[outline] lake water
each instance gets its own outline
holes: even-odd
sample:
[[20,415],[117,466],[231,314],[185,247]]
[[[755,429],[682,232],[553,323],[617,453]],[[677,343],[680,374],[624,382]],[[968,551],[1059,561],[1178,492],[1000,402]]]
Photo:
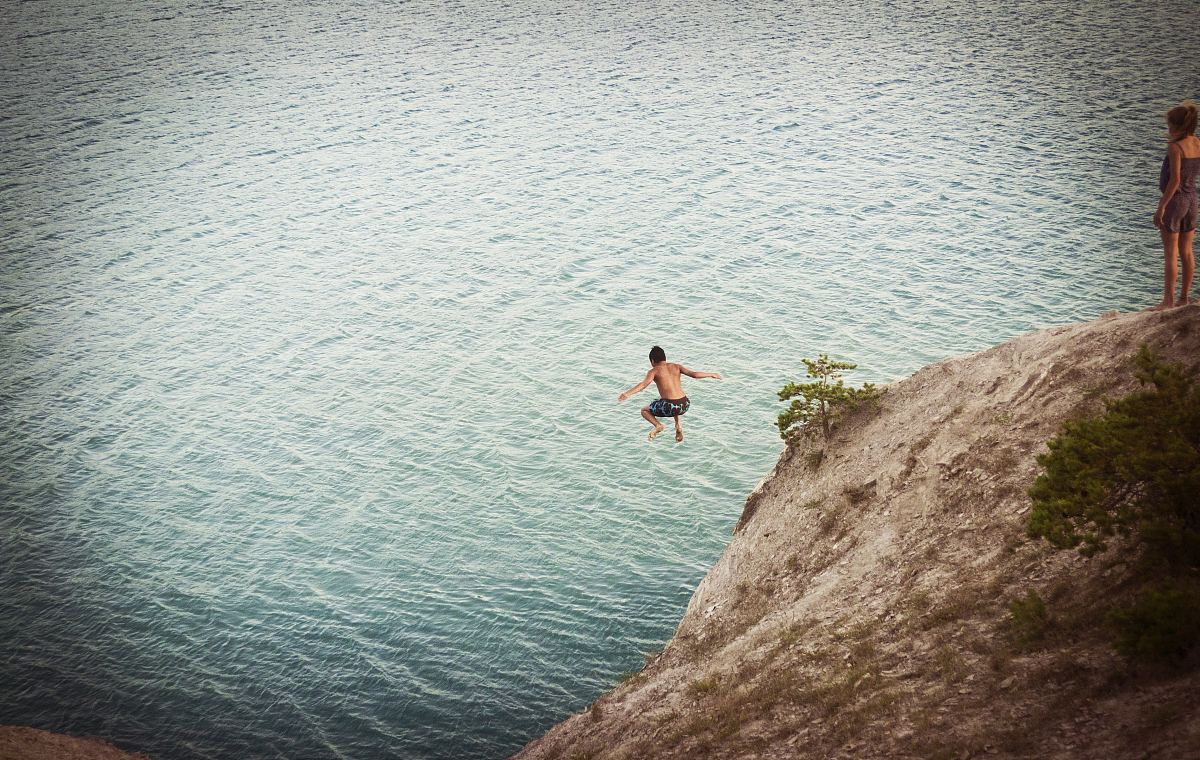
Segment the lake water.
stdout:
[[[695,585],[722,550],[745,497],[778,456],[775,391],[819,351],[861,362],[853,380],[883,381],[1036,328],[1156,302],[1162,261],[1152,225],[1165,109],[1200,89],[1200,5],[1140,2],[1013,3],[548,3],[5,3],[0,92],[0,264],[0,500],[0,721],[104,737],[161,758],[500,758],[588,703],[668,639]],[[615,396],[641,378],[653,343],[692,367],[723,372],[724,381],[690,381],[685,443],[647,441],[638,410],[652,392],[619,406]]]

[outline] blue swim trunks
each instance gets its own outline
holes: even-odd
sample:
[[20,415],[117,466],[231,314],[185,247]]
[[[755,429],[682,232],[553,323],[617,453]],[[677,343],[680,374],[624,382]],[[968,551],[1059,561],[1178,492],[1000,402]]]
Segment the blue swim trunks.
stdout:
[[653,416],[664,418],[685,414],[688,410],[690,406],[689,399],[685,396],[678,399],[666,399],[660,398],[649,404],[648,408]]

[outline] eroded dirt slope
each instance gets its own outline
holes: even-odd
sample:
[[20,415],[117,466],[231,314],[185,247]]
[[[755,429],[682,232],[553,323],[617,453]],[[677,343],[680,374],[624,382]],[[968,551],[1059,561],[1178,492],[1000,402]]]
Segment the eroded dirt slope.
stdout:
[[[860,411],[840,425],[821,460],[816,444],[791,449],[748,499],[728,549],[698,587],[672,640],[641,672],[523,749],[518,758],[964,758],[973,756],[1082,758],[1200,758],[1200,669],[1134,669],[1114,654],[1101,623],[1106,607],[1131,591],[1131,564],[1120,546],[1090,560],[1025,538],[1026,492],[1038,472],[1035,457],[1066,420],[1102,410],[1102,398],[1123,395],[1137,386],[1128,361],[1143,342],[1200,374],[1200,306],[1160,313],[1112,314],[1096,321],[1032,333],[983,352],[934,364],[888,387],[880,409]],[[1046,600],[1051,619],[1025,639],[1013,625],[1007,602],[1032,590]]]

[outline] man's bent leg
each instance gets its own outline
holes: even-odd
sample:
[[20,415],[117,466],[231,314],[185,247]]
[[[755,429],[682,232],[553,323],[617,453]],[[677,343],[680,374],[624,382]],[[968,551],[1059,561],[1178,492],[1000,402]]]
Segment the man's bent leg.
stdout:
[[647,406],[642,408],[641,413],[644,418],[654,426],[654,428],[649,434],[648,439],[652,440],[666,428],[657,420],[651,412],[649,406]]

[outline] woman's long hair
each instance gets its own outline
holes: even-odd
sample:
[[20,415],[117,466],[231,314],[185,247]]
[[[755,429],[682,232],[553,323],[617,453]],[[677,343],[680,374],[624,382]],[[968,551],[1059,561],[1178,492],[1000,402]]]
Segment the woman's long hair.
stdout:
[[1188,100],[1169,110],[1166,114],[1166,121],[1172,132],[1185,136],[1194,135],[1197,128],[1198,110],[1194,102]]

